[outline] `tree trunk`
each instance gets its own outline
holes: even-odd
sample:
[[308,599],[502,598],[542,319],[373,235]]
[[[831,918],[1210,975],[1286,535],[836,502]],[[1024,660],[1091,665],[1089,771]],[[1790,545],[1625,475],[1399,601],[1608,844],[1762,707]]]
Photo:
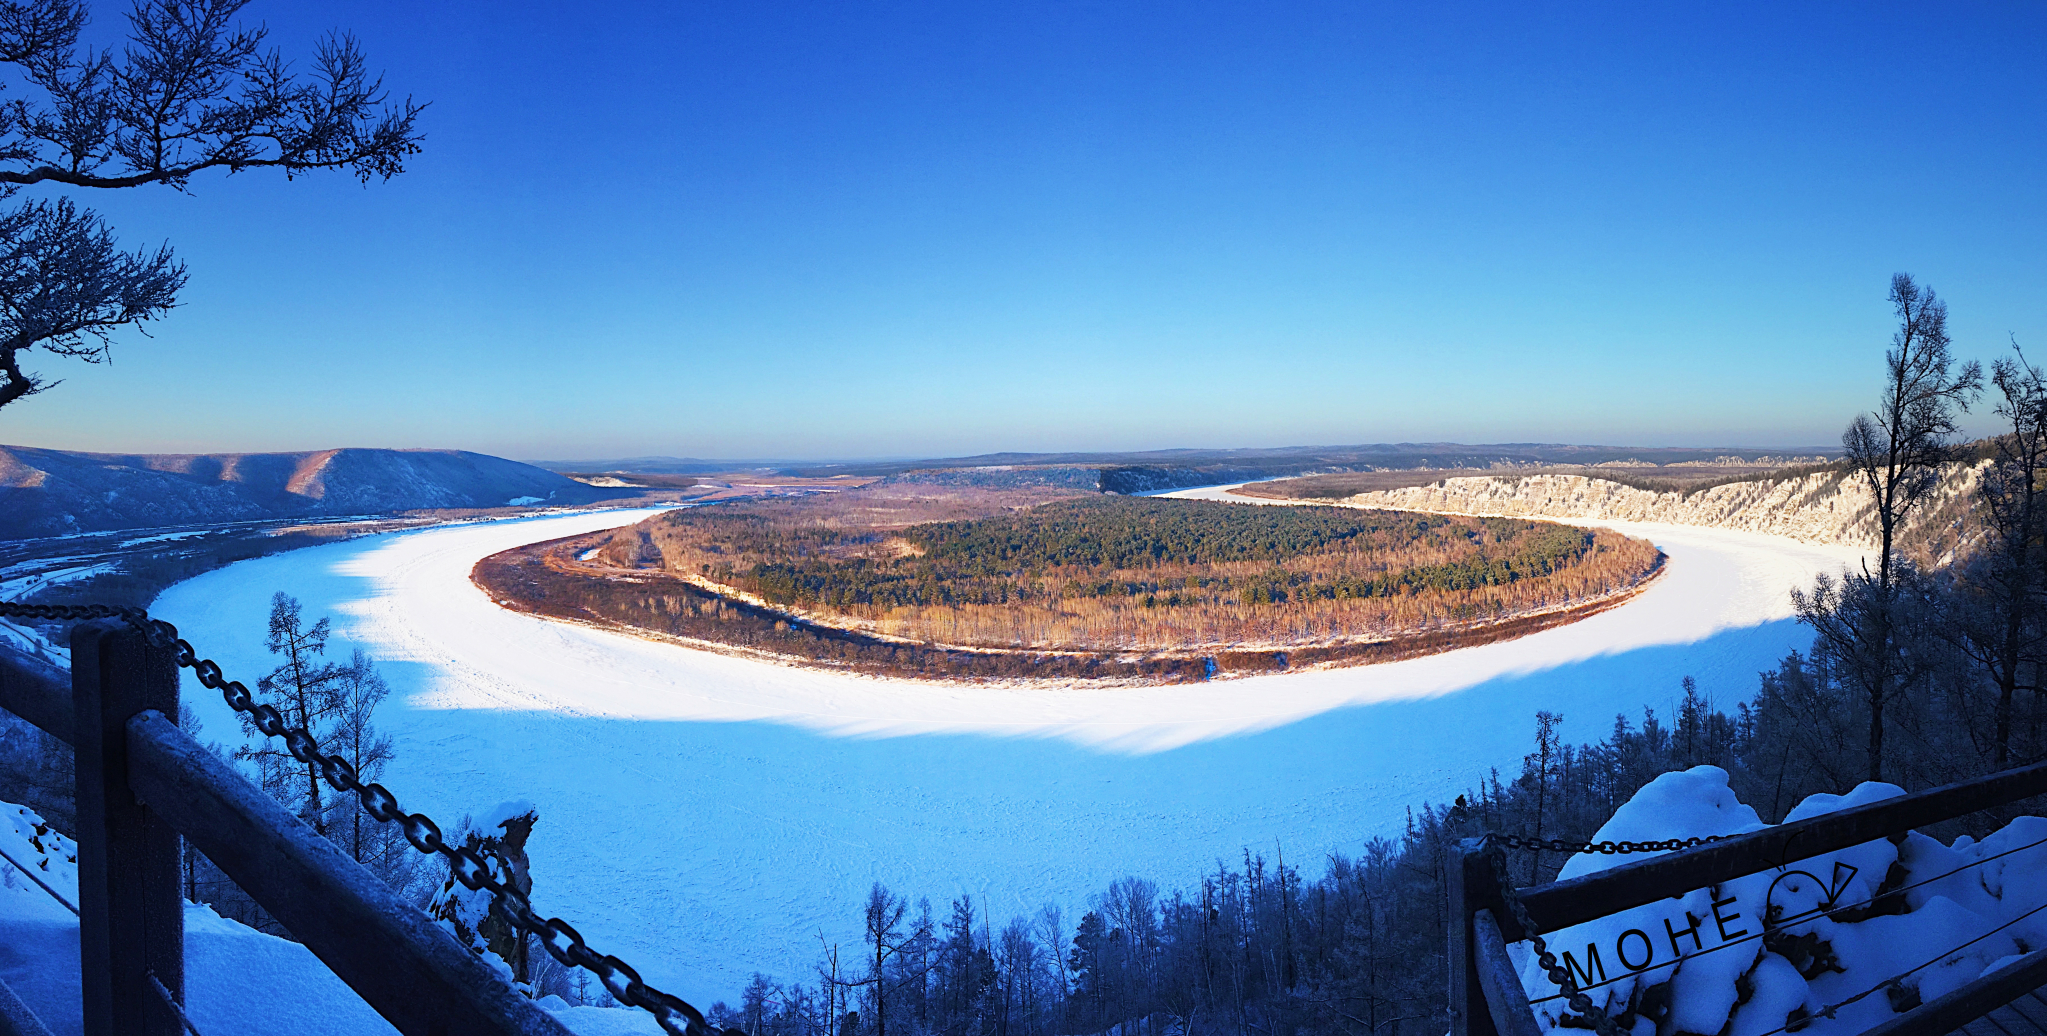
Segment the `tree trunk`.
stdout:
[[1892,581],[1892,565],[1895,529],[1899,519],[1895,512],[1894,492],[1899,473],[1892,469],[1884,492],[1880,496],[1879,518],[1881,535],[1881,553],[1879,561],[1877,633],[1871,662],[1874,669],[1868,690],[1870,705],[1870,726],[1868,736],[1868,782],[1881,782],[1883,757],[1883,708],[1888,695],[1890,671],[1890,645],[1894,604]]

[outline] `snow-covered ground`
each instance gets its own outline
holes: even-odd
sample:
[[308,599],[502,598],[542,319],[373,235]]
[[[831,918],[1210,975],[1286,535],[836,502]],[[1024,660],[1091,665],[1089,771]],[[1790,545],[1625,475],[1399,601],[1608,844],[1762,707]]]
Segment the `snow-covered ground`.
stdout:
[[[252,930],[201,905],[185,905],[185,1009],[195,1028],[209,1036],[254,1036],[287,1032],[293,1036],[395,1036],[396,1031],[302,945]],[[54,1036],[73,1036],[81,1031],[76,845],[48,829],[33,812],[0,801],[0,980],[27,1004]],[[636,1009],[573,1007],[552,998],[540,1001],[579,1036],[660,1036],[661,1030],[650,1015]]]
[[[1808,639],[1788,617],[1787,590],[1852,560],[1852,553],[1759,535],[1689,527],[1614,525],[1662,545],[1671,570],[1633,603],[1582,622],[1504,643],[1387,665],[1155,688],[969,687],[858,677],[765,664],[532,618],[498,608],[466,578],[476,559],[515,545],[633,522],[651,512],[624,511],[391,533],[244,562],[173,587],[152,609],[246,683],[272,668],[261,644],[270,595],[284,589],[336,623],[335,653],[360,645],[378,657],[397,692],[380,716],[399,753],[385,781],[408,807],[451,822],[510,798],[531,799],[541,814],[531,844],[536,906],[573,922],[601,952],[620,954],[652,982],[695,1000],[732,999],[750,971],[809,981],[820,939],[856,945],[860,904],[871,881],[939,901],[969,892],[999,919],[1055,901],[1072,909],[1112,879],[1133,874],[1178,886],[1247,848],[1306,861],[1400,829],[1406,806],[1455,796],[1489,767],[1512,765],[1526,750],[1536,708],[1561,712],[1581,739],[1601,735],[1617,713],[1670,705],[1685,674],[1725,705],[1754,693],[1756,673]],[[206,724],[202,739],[232,740],[237,727],[219,698],[188,680],[184,690]]]

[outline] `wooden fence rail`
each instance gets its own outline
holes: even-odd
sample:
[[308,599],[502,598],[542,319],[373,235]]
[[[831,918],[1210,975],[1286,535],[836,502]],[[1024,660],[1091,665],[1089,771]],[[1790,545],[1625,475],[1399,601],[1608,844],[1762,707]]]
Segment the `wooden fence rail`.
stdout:
[[[1517,892],[1539,935],[1681,895],[1741,876],[1788,867],[1793,863],[2047,792],[2047,761],[1739,836]],[[1504,945],[1529,938],[1505,903],[1490,855],[1481,838],[1462,841],[1449,872],[1449,1005],[1452,1036],[1524,1036],[1539,1031],[1518,976],[1507,961]],[[1938,1036],[1956,1028],[1953,1018],[1972,1019],[2047,981],[2047,957],[2038,952],[2024,962],[1905,1013],[1881,1027],[1882,1036]]]
[[[177,1036],[183,1024],[155,986],[181,1001],[185,983],[178,843],[181,835],[219,867],[399,1031],[411,1036],[493,1033],[508,1036],[570,1036],[561,1023],[520,993],[419,909],[396,898],[382,882],[178,729],[178,672],[172,652],[126,622],[105,619],[74,627],[70,689],[0,658],[0,706],[72,746],[75,750],[82,1007],[85,1036]],[[4,985],[0,985],[0,1036],[41,1036],[45,1028]],[[244,989],[244,1010],[259,1013],[291,1006],[266,1004],[263,988]]]

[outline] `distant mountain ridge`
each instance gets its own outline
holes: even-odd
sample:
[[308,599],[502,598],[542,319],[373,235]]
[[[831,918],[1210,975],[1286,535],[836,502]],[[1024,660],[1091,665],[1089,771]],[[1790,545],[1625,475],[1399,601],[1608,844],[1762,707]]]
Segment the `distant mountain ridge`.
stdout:
[[382,514],[413,510],[486,508],[532,504],[583,504],[618,495],[521,462],[458,450],[335,449],[292,453],[200,454],[100,454],[0,445],[0,540],[172,525],[334,515]]
[[998,453],[963,457],[828,464],[765,460],[724,461],[696,458],[653,457],[576,461],[533,461],[536,465],[553,471],[700,474],[746,470],[807,477],[842,475],[892,476],[915,471],[1055,467],[1084,467],[1098,470],[1103,491],[1129,493],[1293,476],[1311,472],[1420,469],[1490,469],[1562,464],[1592,466],[1617,463],[1666,465],[1771,460],[1786,464],[1809,459],[1830,459],[1840,453],[1839,447],[1803,447],[1794,449],[1638,447],[1533,443],[1475,445],[1454,443],[1385,443],[1377,444],[1227,449],[1186,448],[1128,452]]

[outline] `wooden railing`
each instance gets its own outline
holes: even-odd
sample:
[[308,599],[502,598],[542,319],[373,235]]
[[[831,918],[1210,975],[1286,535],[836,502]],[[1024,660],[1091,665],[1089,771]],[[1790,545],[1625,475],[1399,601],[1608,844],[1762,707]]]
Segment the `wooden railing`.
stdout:
[[[127,622],[102,619],[72,630],[70,687],[42,672],[0,659],[0,706],[71,746],[75,752],[82,1010],[85,1036],[173,1036],[185,1030],[180,1014],[185,984],[182,898],[179,881],[180,837],[205,855],[398,1030],[408,1036],[450,1036],[470,1033],[569,1036],[561,1023],[515,989],[420,909],[397,898],[382,882],[177,728],[179,677],[173,652]],[[47,1029],[0,983],[0,1036],[47,1036]],[[268,1004],[261,986],[243,989],[241,1011],[289,1011],[291,1004]]]
[[[1449,1007],[1452,1036],[1535,1036],[1540,1032],[1527,995],[1506,951],[1506,944],[1682,895],[1735,878],[1790,866],[1796,862],[2046,793],[2047,761],[1917,793],[1750,833],[1563,881],[1517,891],[1534,933],[1524,931],[1504,898],[1494,860],[1481,838],[1462,841],[1449,873]],[[1870,1031],[1875,1036],[1939,1036],[2047,982],[2047,948],[1903,1014]]]

